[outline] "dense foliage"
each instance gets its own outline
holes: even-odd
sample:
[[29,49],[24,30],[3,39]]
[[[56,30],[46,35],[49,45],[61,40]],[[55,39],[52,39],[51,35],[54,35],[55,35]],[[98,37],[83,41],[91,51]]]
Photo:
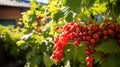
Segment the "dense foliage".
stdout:
[[[1,52],[2,53],[0,54],[4,54],[4,52],[2,52],[3,51],[5,50],[5,54],[6,52],[7,54],[6,55],[7,55],[9,59],[8,60],[6,56],[7,62],[8,61],[14,61],[23,60],[23,58],[25,58],[20,55],[24,52],[20,50],[18,46],[17,48],[16,42],[21,39],[22,36],[24,35],[23,32],[21,32],[19,27],[15,28],[14,26],[6,26],[8,27],[0,25],[0,32],[1,30],[0,35],[0,44],[2,49],[3,47],[4,50],[1,49],[0,48]],[[0,56],[2,57],[0,58],[4,58],[2,56],[5,56],[3,55]]]
[[[21,22],[19,23],[23,25],[22,31],[25,35],[20,38],[18,42],[17,40],[15,47],[19,48],[19,51],[24,51],[22,56],[24,57],[26,62],[25,66],[28,67],[40,67],[38,66],[45,67],[58,67],[62,66],[67,67],[119,67],[120,61],[120,25],[119,23],[120,19],[119,14],[120,16],[120,6],[119,8],[120,1],[118,0],[49,0],[49,4],[41,5],[40,3],[36,3],[35,0],[31,0],[31,8],[27,11],[23,13],[22,14]],[[17,53],[19,52],[14,52]]]
[[[26,55],[27,64],[25,65],[35,66],[36,64],[41,65],[42,62],[45,66],[49,67],[54,64],[53,63],[52,59],[50,58],[54,59],[54,63],[59,65],[61,66],[65,65],[66,66],[78,66],[82,67],[87,65],[88,67],[97,66],[106,67],[110,63],[109,67],[118,67],[120,62],[116,59],[120,58],[119,53],[119,21],[119,9],[118,4],[120,3],[119,0],[93,0],[88,2],[87,0],[83,0],[77,1],[79,0],[74,0],[74,4],[72,0],[50,0],[48,4],[44,6],[36,5],[38,4],[34,2],[34,0],[31,1],[32,6],[31,9],[24,13],[22,17],[22,21],[24,25],[24,27],[25,33],[29,36],[22,40],[17,42],[18,44],[22,41],[24,42],[19,46],[21,47],[25,46],[27,47],[23,49],[29,51]],[[75,44],[76,46],[73,45]],[[54,50],[53,48],[54,45]],[[111,59],[112,61],[109,60]]]

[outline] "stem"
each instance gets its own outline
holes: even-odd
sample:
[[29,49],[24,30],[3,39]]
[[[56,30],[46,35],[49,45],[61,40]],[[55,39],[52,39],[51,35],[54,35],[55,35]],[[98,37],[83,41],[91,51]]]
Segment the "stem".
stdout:
[[75,65],[76,61],[76,56],[77,50],[77,46],[75,46],[75,48],[74,52],[75,50],[73,62],[73,67],[76,67],[76,63]]
[[109,9],[111,14],[112,14],[113,20],[114,18],[116,22],[116,18],[113,10],[113,3],[110,3],[110,0],[108,0]]
[[[110,13],[112,13],[112,4],[111,2],[110,4],[110,0],[108,0],[108,2]],[[114,14],[112,14],[112,15],[113,15]]]

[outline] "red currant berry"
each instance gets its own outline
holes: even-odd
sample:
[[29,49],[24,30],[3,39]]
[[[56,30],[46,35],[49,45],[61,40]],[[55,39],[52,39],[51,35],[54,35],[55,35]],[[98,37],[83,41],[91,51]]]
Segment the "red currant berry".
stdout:
[[105,18],[104,23],[107,23],[108,21],[108,19],[106,19]]
[[95,52],[95,50],[93,48],[91,51],[91,54],[94,54]]
[[88,62],[87,63],[87,67],[92,67],[92,63]]
[[87,58],[86,56],[87,66],[88,67],[92,67],[93,61],[93,60],[89,55]]
[[94,21],[90,20],[89,19],[88,24],[92,24],[93,22]]
[[88,56],[87,58],[86,56],[86,61],[88,62],[92,62],[93,61],[92,57]]
[[106,31],[105,29],[103,32],[103,35],[107,35],[108,33],[107,29]]
[[90,51],[90,48],[88,47],[87,46],[85,50],[87,51]]
[[85,42],[86,40],[86,36],[83,36],[82,40],[83,39]]
[[81,31],[79,34],[80,37],[83,37],[83,33]]
[[118,39],[120,39],[120,33],[118,33],[117,36]]
[[110,35],[114,35],[114,31],[110,29],[108,29],[108,34]]
[[93,33],[93,38],[97,40],[98,38],[99,40],[99,36],[96,32],[94,35]]
[[90,29],[88,32],[88,35],[92,35],[93,33],[92,29],[91,31]]
[[90,42],[88,41],[86,41],[86,45],[89,46],[90,46]]
[[92,39],[90,40],[91,44],[95,44],[96,42],[96,40],[94,39]]
[[113,23],[108,26],[108,27],[113,30],[115,29],[115,23],[114,25]]
[[106,56],[106,54],[102,53],[101,56],[101,58],[105,58]]
[[85,36],[89,35],[88,34],[87,31],[84,31],[83,34]]
[[77,40],[73,43],[77,46],[79,46],[80,42],[80,41]]
[[90,41],[91,37],[92,36],[86,36],[86,40]]
[[108,36],[103,36],[103,40],[107,41],[108,40]]
[[59,26],[55,26],[57,27],[54,29],[59,30],[60,29]]
[[89,56],[91,55],[91,52],[90,51],[86,51],[86,55]]

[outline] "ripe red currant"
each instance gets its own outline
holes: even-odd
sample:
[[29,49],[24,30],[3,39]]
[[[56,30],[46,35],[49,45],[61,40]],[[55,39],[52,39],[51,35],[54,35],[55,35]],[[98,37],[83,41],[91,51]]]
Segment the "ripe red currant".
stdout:
[[54,29],[59,30],[60,29],[59,26],[55,26],[57,27]]

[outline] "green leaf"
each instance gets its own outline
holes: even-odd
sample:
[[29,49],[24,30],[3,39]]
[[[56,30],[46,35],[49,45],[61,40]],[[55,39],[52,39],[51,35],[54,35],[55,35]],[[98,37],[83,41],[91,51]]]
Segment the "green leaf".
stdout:
[[72,22],[73,20],[73,12],[70,12],[66,15],[65,20],[68,22]]
[[86,64],[82,65],[84,64],[80,64],[79,67],[87,67],[87,65]]
[[18,41],[16,42],[17,46],[20,46],[25,44],[25,41],[23,40]]
[[30,67],[38,67],[38,66],[42,60],[42,56],[40,55],[38,55],[34,57],[30,60]]
[[108,41],[106,41],[102,40],[100,44],[97,45],[96,49],[97,51],[101,51],[105,53],[117,53],[115,52],[119,51],[119,47],[117,41],[115,39],[111,38],[110,37]]
[[88,0],[88,2],[86,3],[88,3],[87,7],[90,7],[94,5],[92,4],[94,4],[96,0]]
[[36,53],[35,50],[30,50],[32,51],[27,52],[26,56],[26,60],[29,61],[32,57],[33,55],[34,57]]
[[64,12],[63,12],[60,10],[58,10],[54,15],[53,17],[54,21],[58,22],[58,20],[64,16]]
[[116,1],[116,3],[117,4],[113,5],[113,10],[115,14],[115,15],[117,18],[120,14],[120,5],[119,7],[120,1]]
[[46,42],[42,42],[42,43],[39,48],[41,52],[45,52],[47,50],[47,46]]
[[51,67],[52,66],[54,62],[53,63],[52,58],[51,60],[49,55],[44,55],[43,60],[44,58],[44,63],[46,67]]
[[50,28],[51,27],[46,28],[42,33],[42,34],[45,38],[49,36]]
[[80,61],[79,62],[84,64],[85,62],[86,64],[86,59],[85,61],[86,57],[85,50],[86,45],[83,43],[81,43],[80,46],[77,47],[76,54],[76,60]]
[[107,56],[103,62],[102,61],[101,67],[119,67],[120,65],[120,60],[119,62],[120,59],[119,59],[114,56]]
[[65,4],[64,5],[69,7],[69,9],[75,11],[73,12],[79,13],[80,11],[81,1],[84,1],[82,0],[73,0],[75,1],[71,0],[65,0]]
[[15,57],[19,56],[19,52],[17,47],[13,46],[10,48],[13,50],[10,50],[10,54],[15,58]]
[[102,3],[107,3],[109,1],[107,0],[99,0],[101,4]]
[[64,51],[65,56],[64,57],[64,61],[71,60],[73,60],[74,56],[73,57],[75,46],[72,44],[68,44]]
[[36,20],[36,12],[33,10],[31,10],[31,15],[30,13],[28,21],[31,26],[33,22],[34,23]]
[[100,55],[101,57],[101,52],[96,51],[93,55],[92,53],[92,57],[94,58],[95,62],[94,63],[100,62],[101,58]]
[[27,49],[29,44],[27,43],[29,42],[25,43],[25,44],[20,46],[20,49],[25,50]]
[[85,57],[86,59],[85,50],[85,43],[81,43],[79,47],[78,45],[78,47],[73,44],[68,44],[66,48],[64,53],[65,53],[64,61],[72,60],[76,62],[76,61],[80,61],[79,62],[84,64],[85,63],[86,63]]

